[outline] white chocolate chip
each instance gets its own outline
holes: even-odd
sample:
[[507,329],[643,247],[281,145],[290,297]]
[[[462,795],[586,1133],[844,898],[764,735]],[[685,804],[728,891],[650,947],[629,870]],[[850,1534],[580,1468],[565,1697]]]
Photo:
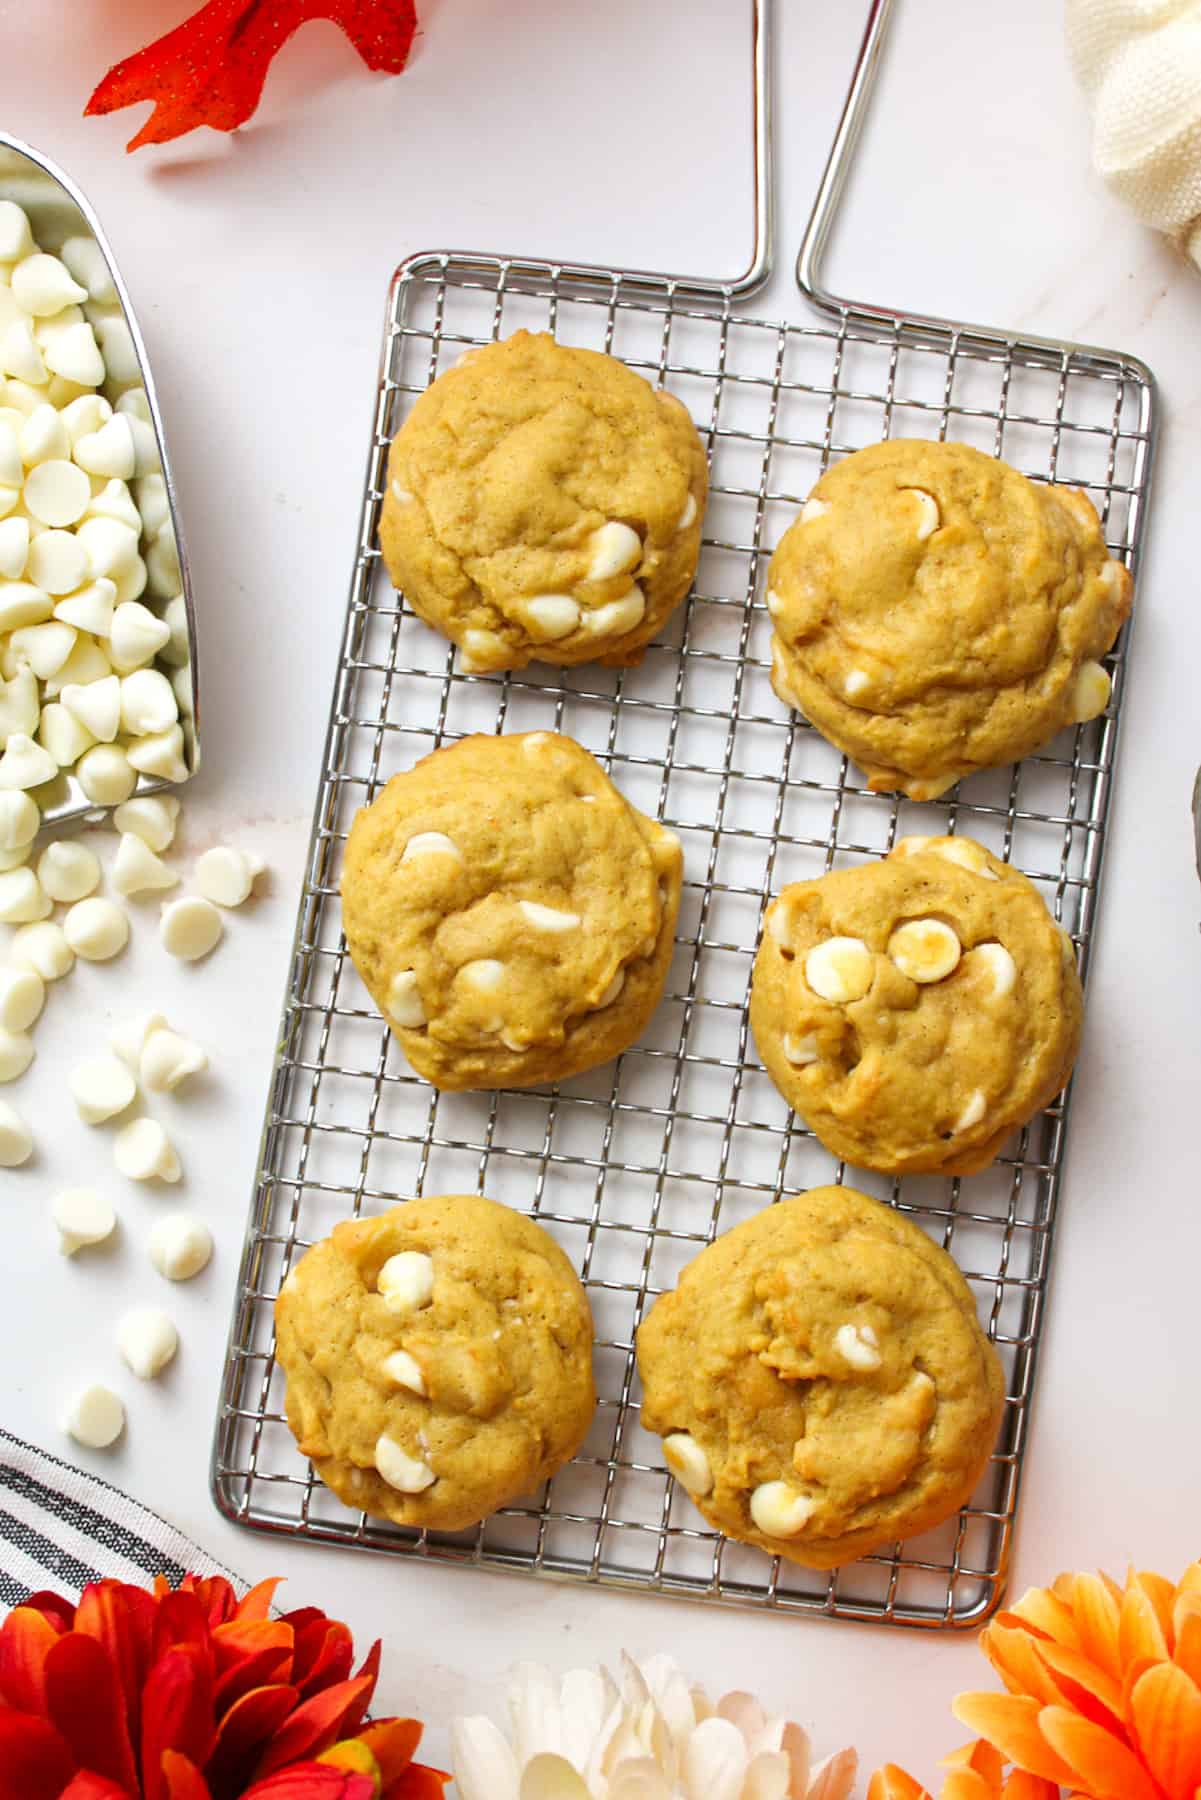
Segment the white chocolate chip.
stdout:
[[66,426],[57,408],[49,403],[43,403],[36,406],[16,432],[22,460],[26,468],[32,468],[46,461],[67,459],[72,452]]
[[113,519],[127,526],[140,536],[143,531],[150,532],[150,526],[144,523],[133,500],[127,485],[123,480],[113,479],[107,482],[100,492],[93,494],[86,517],[101,517]]
[[848,699],[853,698],[864,692],[870,685],[870,678],[866,671],[856,668],[848,672],[844,682],[844,693]]
[[801,508],[800,519],[801,524],[813,522],[826,514],[830,509],[829,503],[815,497],[810,497]]
[[115,744],[99,743],[84,753],[76,766],[75,773],[86,796],[97,805],[114,806],[128,799],[136,786],[137,776],[124,751]]
[[834,1346],[839,1355],[854,1369],[866,1372],[874,1371],[881,1366],[882,1360],[875,1331],[870,1325],[862,1326],[846,1323],[839,1327],[834,1335]]
[[155,669],[139,669],[121,679],[121,724],[124,731],[132,736],[143,737],[166,732],[178,717],[178,708],[174,691],[167,676]]
[[0,1029],[18,1033],[27,1031],[36,1021],[42,1012],[45,996],[45,987],[42,977],[32,968],[0,964]]
[[5,1084],[17,1079],[26,1072],[35,1057],[32,1039],[28,1034],[9,1031],[0,1027],[0,1084]]
[[626,974],[624,969],[619,968],[611,980],[593,1005],[593,1010],[602,1010],[614,1003],[621,993],[625,984]]
[[50,595],[32,583],[16,580],[0,585],[0,632],[6,632],[46,621],[54,615],[55,604]]
[[95,1383],[79,1392],[70,1403],[63,1421],[64,1428],[75,1441],[87,1448],[103,1449],[112,1445],[121,1434],[125,1425],[125,1411],[120,1399],[109,1387]]
[[[69,595],[85,583],[87,572],[86,554],[72,533],[62,530],[46,530],[31,542],[27,566],[29,580],[52,596]],[[54,666],[61,666],[73,642],[72,638]]]
[[137,739],[128,746],[126,753],[130,766],[136,771],[173,782],[181,782],[187,779],[189,772],[183,754],[184,744],[181,726],[176,722],[163,731],[149,734]]
[[57,601],[53,610],[56,620],[95,637],[107,638],[111,630],[117,591],[116,584],[106,577],[99,577]]
[[99,885],[101,874],[99,859],[86,845],[73,840],[61,839],[49,844],[40,856],[37,866],[38,879],[52,901],[70,904],[86,897]]
[[987,880],[995,881],[999,879],[988,863],[987,854],[981,845],[969,838],[949,838],[918,840],[902,840],[902,842],[921,843],[934,855],[968,870]]
[[704,1450],[689,1433],[672,1433],[663,1438],[663,1454],[667,1467],[690,1495],[704,1496],[713,1490],[714,1481],[711,1466]]
[[28,256],[34,250],[34,242],[27,214],[16,202],[0,199],[0,262],[13,263]]
[[544,731],[540,731],[527,734],[522,739],[523,752],[527,754],[536,753],[542,749],[546,744],[550,742],[554,734]]
[[588,579],[595,581],[608,580],[635,567],[641,559],[643,548],[642,540],[633,528],[619,521],[610,521],[592,533],[589,543],[591,557],[588,570]]
[[382,1478],[389,1486],[405,1494],[421,1493],[433,1485],[437,1478],[434,1472],[425,1462],[410,1456],[392,1439],[385,1434],[380,1436],[375,1445],[374,1456],[375,1467]]
[[137,671],[170,643],[171,627],[166,620],[158,617],[136,599],[126,599],[116,606],[112,614],[109,636],[109,646],[113,666],[121,675]]
[[75,236],[67,239],[60,248],[61,259],[74,279],[86,289],[91,300],[103,304],[113,304],[118,302],[119,297],[105,256],[96,240],[89,236]]
[[118,806],[113,814],[113,821],[119,832],[136,834],[154,852],[160,854],[171,846],[175,835],[180,806],[179,800],[169,795],[138,796]]
[[50,698],[58,697],[70,685],[86,686],[112,674],[111,666],[105,651],[97,641],[86,635],[78,635],[70,655],[54,676],[48,678],[45,685],[46,696]]
[[13,790],[0,793],[0,849],[11,850],[30,845],[35,837],[40,823],[40,813],[35,801],[24,791]]
[[178,884],[179,877],[148,846],[142,838],[130,832],[125,832],[121,836],[112,871],[112,883],[117,892],[127,897],[146,892],[171,889]]
[[110,1034],[110,1044],[112,1049],[135,1074],[139,1073],[142,1051],[151,1034],[160,1029],[168,1029],[167,1021],[160,1013],[151,1012],[135,1016],[117,1025]]
[[171,1185],[181,1180],[182,1168],[176,1151],[162,1124],[147,1116],[132,1121],[117,1132],[113,1145],[114,1161],[120,1173],[132,1180],[141,1181],[160,1180]]
[[769,614],[773,619],[778,619],[785,607],[785,601],[777,591],[769,588],[766,595],[766,603]]
[[43,357],[47,370],[68,382],[84,387],[96,387],[105,379],[105,364],[92,326],[86,319],[68,324],[43,335]]
[[954,929],[940,919],[927,918],[908,921],[895,929],[889,938],[888,956],[902,973],[919,984],[937,983],[952,973],[960,961],[962,946]]
[[136,1307],[125,1313],[118,1323],[116,1334],[117,1347],[123,1360],[135,1375],[142,1379],[153,1379],[172,1361],[178,1350],[179,1339],[177,1329],[166,1313],[156,1307]]
[[51,701],[43,708],[37,736],[39,744],[53,757],[59,769],[71,768],[95,741],[89,730],[60,702]]
[[141,1082],[146,1089],[153,1092],[172,1091],[190,1077],[207,1070],[209,1058],[200,1046],[165,1026],[158,1026],[150,1031],[142,1047],[138,1066]]
[[504,978],[505,964],[497,959],[484,958],[474,960],[462,966],[458,973],[458,978],[479,991],[488,992],[496,991]]
[[87,961],[106,961],[116,956],[125,948],[129,938],[129,920],[123,909],[107,898],[93,896],[78,902],[69,909],[63,920],[63,931],[69,945],[76,955]]
[[541,641],[556,641],[576,630],[580,622],[580,607],[576,600],[568,594],[548,593],[532,597],[525,602],[527,624],[531,634]]
[[831,1003],[845,1005],[862,998],[870,989],[874,974],[874,959],[866,944],[860,939],[844,936],[835,936],[819,944],[809,951],[805,961],[805,978],[812,991]]
[[783,1038],[784,1053],[790,1064],[799,1067],[809,1066],[819,1061],[819,1053],[814,1035],[810,1033],[798,1038],[791,1034],[785,1034]]
[[75,956],[60,925],[56,922],[44,921],[25,925],[15,933],[8,947],[9,960],[16,966],[33,970],[44,982],[57,980],[70,973],[75,961]]
[[1083,664],[1077,675],[1073,691],[1070,719],[1074,723],[1085,723],[1097,717],[1104,712],[1110,697],[1112,685],[1110,675],[1099,662],[1091,661]]
[[72,453],[75,461],[91,475],[128,481],[134,477],[136,463],[133,426],[127,414],[115,413],[96,430],[79,436],[74,444]]
[[642,589],[636,583],[620,598],[584,614],[581,621],[581,628],[592,636],[616,636],[623,635],[638,625],[645,613],[645,597]]
[[29,1160],[33,1150],[33,1138],[29,1127],[13,1107],[6,1102],[0,1101],[0,1168],[16,1168]]
[[202,1271],[210,1261],[214,1242],[207,1226],[188,1213],[173,1213],[163,1218],[152,1229],[148,1244],[150,1259],[157,1271],[171,1281],[189,1280]]
[[[82,519],[91,497],[91,489],[88,475],[73,463],[63,459],[53,459],[38,464],[27,475],[22,492],[25,507],[31,516],[47,526],[62,527],[73,525]],[[89,569],[95,575],[109,572],[93,567],[89,545],[83,545],[89,553]],[[92,522],[88,521],[80,527],[80,538]]]
[[564,932],[578,927],[581,923],[580,915],[570,911],[548,907],[539,903],[527,901],[518,901],[518,907],[526,921],[537,929],[552,932]]
[[919,542],[926,541],[938,528],[941,521],[940,511],[936,500],[933,495],[919,488],[903,490],[911,495],[916,504],[917,519],[915,534]]
[[1126,570],[1124,565],[1116,559],[1110,558],[1100,568],[1098,578],[1103,587],[1111,593],[1125,585]]
[[790,1538],[799,1534],[816,1509],[816,1503],[798,1492],[781,1479],[761,1484],[753,1490],[750,1501],[750,1512],[755,1528],[766,1536],[777,1538]]
[[401,859],[402,864],[418,858],[434,855],[451,857],[462,864],[463,859],[462,854],[452,839],[443,833],[435,831],[415,833],[406,843]]
[[[40,702],[36,674],[29,668],[19,669],[14,676],[0,687],[0,736],[10,741],[16,735],[30,736],[36,728],[40,712]],[[13,780],[4,784],[10,788],[27,785]]]
[[51,901],[44,891],[33,869],[23,866],[0,873],[0,921],[17,924],[45,919],[52,910]]
[[388,1258],[379,1270],[376,1285],[390,1312],[403,1316],[426,1307],[432,1300],[434,1284],[434,1268],[432,1258],[426,1253],[415,1251],[402,1251]]
[[674,529],[677,534],[690,528],[696,520],[697,514],[697,504],[694,495],[690,492],[686,497],[685,502]]
[[136,1096],[137,1088],[133,1077],[126,1065],[111,1055],[84,1063],[72,1070],[69,1080],[70,1089],[80,1116],[86,1123],[97,1124],[116,1116],[130,1105]]
[[460,664],[465,673],[483,673],[497,671],[508,666],[513,655],[506,641],[496,633],[480,629],[469,629],[464,634],[460,652]]
[[400,1349],[391,1353],[383,1359],[380,1366],[382,1374],[389,1380],[421,1397],[425,1397],[427,1393],[425,1381],[419,1365],[409,1352]]
[[982,1090],[978,1089],[973,1091],[959,1116],[952,1127],[953,1132],[961,1132],[969,1129],[977,1124],[984,1118],[987,1106],[986,1097]]
[[983,966],[991,982],[991,993],[993,998],[1001,998],[1012,992],[1016,984],[1017,974],[1016,964],[1010,952],[999,942],[986,942],[976,947],[969,955],[970,959]]
[[9,640],[9,647],[13,655],[40,679],[45,680],[58,672],[74,647],[77,635],[74,628],[55,619],[38,624],[21,628],[13,632]]
[[391,483],[391,493],[398,503],[407,504],[413,500],[414,496],[410,491],[402,487],[398,481],[394,480]]
[[59,1253],[69,1256],[84,1247],[90,1247],[105,1241],[115,1230],[116,1216],[110,1203],[92,1188],[69,1188],[56,1193],[51,1202],[51,1217],[59,1236]]
[[207,899],[189,896],[163,904],[160,924],[160,939],[168,953],[183,961],[197,961],[208,955],[220,941],[225,928],[219,910]]
[[767,932],[781,948],[792,948],[792,922],[790,913],[782,901],[777,900],[768,910],[765,921]]
[[4,752],[0,759],[0,789],[28,790],[52,780],[58,773],[59,766],[51,754],[21,731],[13,731],[8,737]]
[[393,976],[389,986],[387,1012],[390,1021],[401,1029],[419,1029],[427,1023],[427,1016],[420,992],[417,975],[413,970],[399,971]]
[[[35,250],[17,263],[11,272],[12,296],[23,312],[37,318],[51,317],[68,307],[88,299],[87,291],[74,280],[65,264],[56,256]],[[102,370],[99,380],[104,380]]]

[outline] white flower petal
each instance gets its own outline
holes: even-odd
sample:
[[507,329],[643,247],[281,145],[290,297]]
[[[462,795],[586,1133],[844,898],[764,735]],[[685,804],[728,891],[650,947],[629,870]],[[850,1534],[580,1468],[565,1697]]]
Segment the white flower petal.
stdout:
[[558,1754],[562,1749],[558,1687],[549,1670],[540,1664],[522,1663],[515,1669],[509,1692],[509,1707],[513,1728],[513,1747],[519,1768],[524,1768],[531,1758],[543,1752]]
[[589,1762],[613,1712],[614,1688],[602,1670],[578,1669],[567,1672],[563,1679],[560,1698],[561,1752],[574,1767],[587,1775]]
[[807,1734],[801,1727],[793,1722],[786,1722],[782,1733],[780,1747],[789,1758],[791,1771],[790,1800],[806,1800],[811,1770],[811,1745]]
[[627,1653],[622,1651],[620,1685],[622,1697],[627,1707],[634,1709],[642,1706],[652,1697],[650,1685],[646,1678],[640,1665]]
[[643,1673],[652,1689],[657,1706],[667,1725],[677,1750],[681,1753],[698,1720],[692,1694],[680,1669],[670,1657],[658,1656],[642,1665]]
[[451,1727],[451,1756],[459,1800],[519,1800],[519,1771],[509,1744],[493,1722],[485,1717],[467,1717],[455,1720]]
[[558,1754],[542,1752],[534,1756],[522,1770],[518,1800],[592,1800],[587,1786],[578,1773],[567,1760]]
[[748,1760],[742,1737],[736,1726],[724,1719],[714,1717],[704,1721],[691,1735],[683,1757],[683,1789],[689,1800],[739,1800]]
[[849,1800],[857,1773],[858,1761],[856,1752],[850,1748],[846,1748],[825,1759],[813,1769],[805,1800]]
[[675,1790],[651,1759],[639,1759],[623,1765],[608,1789],[607,1800],[675,1800]]
[[741,1733],[749,1754],[753,1756],[758,1750],[776,1750],[779,1746],[779,1737],[783,1727],[783,1721],[772,1721],[778,1728],[775,1742],[760,1742],[769,1722],[757,1700],[749,1693],[734,1691],[723,1696],[718,1702],[716,1710],[718,1716],[734,1724]]
[[751,1759],[743,1786],[741,1800],[790,1800],[791,1784],[789,1760],[785,1753],[777,1752],[760,1752]]

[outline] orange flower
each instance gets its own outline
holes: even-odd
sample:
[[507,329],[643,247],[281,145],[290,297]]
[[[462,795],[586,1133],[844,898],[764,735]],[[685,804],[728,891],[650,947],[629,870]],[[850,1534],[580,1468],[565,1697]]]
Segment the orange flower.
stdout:
[[[1006,1778],[1004,1758],[990,1745],[978,1740],[943,1760],[952,1772],[944,1779],[939,1800],[1058,1800],[1059,1790],[1055,1785],[1019,1770],[1012,1771]],[[896,1765],[888,1764],[874,1774],[869,1785],[867,1800],[933,1800],[928,1791]]]
[[0,1625],[0,1800],[290,1800],[441,1800],[444,1776],[412,1762],[422,1726],[410,1718],[365,1722],[380,1666],[378,1641],[355,1675],[349,1628],[312,1607],[270,1618],[275,1581],[262,1583],[239,1601],[226,1580],[186,1578],[174,1593],[160,1576],[152,1593],[111,1580],[88,1586],[76,1607],[52,1593],[35,1594]]

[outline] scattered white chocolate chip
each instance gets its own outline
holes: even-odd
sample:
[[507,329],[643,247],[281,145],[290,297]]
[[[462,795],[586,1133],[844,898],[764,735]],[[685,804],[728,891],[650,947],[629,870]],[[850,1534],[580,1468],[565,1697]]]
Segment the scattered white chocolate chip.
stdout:
[[907,921],[894,930],[888,941],[888,955],[898,969],[912,980],[920,984],[938,983],[952,973],[959,963],[962,952],[961,942],[951,926],[935,917]]
[[406,843],[401,859],[402,864],[425,856],[445,856],[450,857],[461,863],[463,859],[462,854],[451,838],[443,833],[435,831],[415,833]]
[[518,907],[526,921],[537,929],[553,932],[562,932],[576,928],[581,924],[581,918],[579,914],[567,910],[552,908],[535,902],[519,901]]
[[79,1187],[61,1190],[51,1200],[51,1217],[59,1236],[60,1254],[71,1256],[81,1248],[93,1246],[106,1240],[115,1230],[116,1217],[111,1204],[92,1188]]
[[139,1072],[142,1085],[152,1092],[172,1091],[189,1078],[208,1069],[208,1056],[200,1046],[167,1027],[160,1026],[150,1030],[140,1053]]
[[830,510],[829,503],[815,497],[810,497],[803,505],[800,515],[801,524],[813,522],[823,516]]
[[26,1033],[12,1032],[0,1027],[0,1084],[5,1084],[15,1080],[25,1073],[35,1057],[32,1038]]
[[777,1538],[789,1538],[799,1534],[816,1509],[816,1503],[798,1492],[781,1479],[760,1484],[753,1490],[750,1501],[750,1512],[755,1527],[766,1536]]
[[91,850],[77,841],[63,839],[50,843],[39,858],[37,872],[42,887],[53,901],[70,904],[91,894],[99,884],[101,873],[99,860]]
[[976,947],[969,955],[970,959],[983,966],[991,979],[991,993],[994,998],[1001,998],[1012,992],[1016,984],[1017,973],[1015,961],[1010,952],[1000,942],[986,942]]
[[982,1090],[978,1089],[972,1093],[952,1127],[953,1132],[958,1133],[969,1129],[977,1124],[984,1118],[987,1106],[986,1097]]
[[114,1161],[120,1173],[132,1180],[141,1181],[160,1180],[171,1185],[181,1180],[182,1170],[177,1153],[161,1123],[148,1117],[140,1117],[119,1130],[113,1144]]
[[0,1101],[0,1167],[11,1168],[20,1166],[29,1160],[33,1150],[33,1138],[29,1127],[13,1107],[6,1102]]
[[387,1484],[402,1493],[416,1494],[424,1491],[434,1484],[437,1478],[433,1470],[425,1462],[410,1456],[392,1439],[385,1434],[380,1436],[375,1445],[374,1460],[376,1469]]
[[207,899],[224,908],[235,908],[243,904],[252,892],[254,881],[262,871],[262,864],[258,859],[236,848],[219,846],[206,851],[198,860],[195,871],[195,880],[201,894]]
[[630,526],[619,521],[610,521],[593,532],[589,541],[591,555],[587,578],[594,581],[608,580],[635,567],[642,557],[643,545],[638,533]]
[[211,1233],[201,1221],[186,1213],[173,1213],[163,1218],[152,1229],[148,1245],[150,1259],[157,1271],[166,1278],[176,1282],[191,1279],[203,1270],[211,1259],[213,1244]]
[[663,1438],[663,1455],[668,1468],[690,1495],[704,1496],[712,1490],[714,1482],[711,1466],[704,1450],[689,1433],[672,1433]]
[[184,745],[182,727],[176,722],[163,731],[151,733],[136,739],[127,746],[126,754],[131,768],[141,773],[154,776],[167,781],[180,782],[186,780],[189,772],[183,753]]
[[142,1051],[147,1041],[155,1031],[168,1029],[167,1020],[156,1011],[135,1016],[115,1026],[110,1035],[110,1047],[135,1074],[139,1073]]
[[121,678],[121,729],[132,736],[143,737],[166,732],[178,717],[178,705],[169,679],[160,670],[141,668]]
[[179,1342],[177,1329],[166,1313],[152,1306],[142,1306],[127,1311],[118,1322],[115,1340],[121,1357],[134,1374],[143,1379],[153,1379],[167,1367],[177,1353]]
[[526,600],[524,608],[528,627],[532,635],[543,641],[558,641],[578,628],[581,615],[580,606],[571,595],[546,592]]
[[391,1353],[382,1360],[380,1367],[382,1372],[387,1379],[421,1397],[426,1397],[427,1389],[422,1372],[414,1357],[407,1351],[400,1349]]
[[388,1258],[380,1268],[376,1282],[377,1290],[383,1298],[390,1312],[403,1315],[422,1309],[432,1301],[434,1282],[434,1267],[431,1257],[426,1253],[415,1251],[402,1251]]
[[118,955],[128,943],[130,927],[128,917],[122,908],[107,898],[93,896],[82,900],[70,907],[63,920],[63,931],[69,945],[76,955],[87,961],[106,961]]
[[398,971],[393,977],[389,986],[387,1011],[390,1022],[403,1029],[419,1029],[427,1023],[427,1017],[420,993],[416,972],[410,970]]
[[83,754],[76,766],[75,773],[88,799],[99,805],[113,806],[128,799],[133,792],[137,782],[136,773],[124,751],[114,743],[99,743]]
[[839,1327],[834,1335],[834,1346],[839,1355],[854,1369],[867,1372],[878,1369],[882,1362],[876,1333],[870,1325],[858,1326],[847,1322]]
[[135,1098],[137,1090],[133,1076],[125,1064],[110,1055],[78,1065],[71,1073],[69,1080],[70,1090],[81,1118],[88,1124],[100,1124],[125,1110]]
[[685,502],[675,526],[675,532],[679,533],[690,528],[697,518],[697,503],[694,495],[690,492],[686,497]]
[[16,966],[32,970],[38,974],[44,982],[57,980],[70,973],[75,961],[75,955],[61,926],[56,922],[44,921],[25,925],[15,933],[8,947],[9,960]]
[[938,528],[941,521],[940,511],[935,497],[926,491],[919,488],[906,489],[916,503],[917,519],[915,534],[919,542],[926,541]]
[[1083,664],[1077,675],[1073,691],[1070,719],[1074,723],[1085,723],[1097,717],[1104,712],[1109,701],[1112,685],[1110,675],[1099,662],[1091,661]]
[[[154,853],[160,854],[171,846],[175,835],[180,806],[179,800],[172,796],[152,795],[131,799],[116,808],[113,817],[118,832],[139,836]],[[119,683],[114,684],[119,695]]]
[[783,1047],[786,1058],[793,1066],[802,1067],[816,1063],[819,1059],[819,1053],[814,1035],[810,1033],[798,1038],[794,1035],[785,1033],[783,1037]]
[[160,926],[160,938],[168,953],[184,961],[199,961],[214,949],[223,935],[224,928],[220,912],[210,901],[201,897],[187,897],[163,904]]
[[111,875],[112,883],[117,892],[127,897],[151,891],[170,890],[178,884],[179,878],[148,846],[142,838],[131,832],[124,832],[121,836]]
[[0,873],[0,922],[18,924],[45,919],[52,910],[52,903],[42,887],[34,870],[26,866],[22,866]]
[[853,698],[864,692],[870,685],[870,678],[866,671],[857,668],[849,671],[844,680],[844,693],[848,699]]
[[79,1392],[69,1405],[63,1421],[64,1428],[71,1437],[82,1446],[93,1449],[102,1449],[111,1446],[122,1433],[125,1423],[125,1411],[120,1399],[109,1387],[95,1383]]
[[621,597],[595,609],[585,612],[581,620],[581,628],[593,636],[623,635],[639,624],[645,613],[645,597],[642,589],[636,583]]
[[0,847],[7,851],[31,844],[36,835],[40,821],[40,813],[35,801],[25,792],[17,790],[0,792]]
[[834,1004],[845,1005],[862,998],[871,988],[874,972],[874,959],[866,944],[860,939],[847,936],[835,936],[820,943],[810,950],[805,961],[805,978],[813,992]]
[[31,968],[12,965],[0,965],[0,1028],[12,1032],[24,1032],[37,1020],[43,1008],[45,996],[45,987],[42,977]]

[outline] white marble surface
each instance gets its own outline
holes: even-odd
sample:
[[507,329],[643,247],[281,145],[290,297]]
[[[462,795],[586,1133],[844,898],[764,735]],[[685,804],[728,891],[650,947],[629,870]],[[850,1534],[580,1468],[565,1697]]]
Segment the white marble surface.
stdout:
[[[4,1175],[3,1424],[57,1450],[60,1399],[83,1372],[113,1370],[112,1321],[153,1282],[138,1245],[161,1200],[131,1190],[119,1198],[127,1229],[114,1254],[63,1265],[47,1247],[46,1194],[108,1150],[66,1114],[64,1075],[115,1015],[156,1003],[215,1051],[216,1078],[194,1104],[170,1103],[188,1176],[181,1198],[211,1220],[219,1249],[209,1274],[173,1296],[185,1348],[166,1381],[131,1394],[131,1430],[116,1453],[88,1458],[249,1576],[283,1570],[294,1601],[317,1600],[388,1643],[383,1701],[424,1713],[436,1755],[451,1711],[493,1704],[505,1666],[529,1655],[562,1664],[669,1647],[706,1683],[750,1685],[815,1728],[819,1747],[855,1739],[868,1767],[888,1755],[932,1778],[936,1757],[961,1739],[946,1701],[985,1673],[970,1641],[728,1613],[293,1547],[224,1526],[208,1501],[207,1462],[215,1397],[349,570],[386,278],[404,252],[434,244],[513,249],[724,274],[744,261],[749,221],[742,8],[734,1],[498,6],[494,0],[428,0],[420,52],[400,82],[365,79],[331,26],[309,26],[278,61],[259,120],[233,143],[201,135],[166,153],[122,154],[135,116],[85,123],[81,101],[109,59],[175,21],[182,5],[47,0],[36,10],[0,3],[0,35],[22,42],[21,83],[7,82],[3,122],[70,168],[102,213],[141,313],[169,423],[200,612],[206,767],[186,805],[185,862],[214,840],[252,844],[273,866],[271,890],[203,969],[170,968],[148,926],[119,966],[79,971],[46,1009],[35,1067],[14,1095],[35,1119],[42,1152],[27,1172]],[[1014,1574],[1015,1590],[1071,1564],[1180,1566],[1196,1550],[1191,1499],[1201,1484],[1201,1435],[1195,1430],[1196,1086],[1201,1033],[1201,904],[1187,830],[1201,646],[1192,546],[1201,390],[1201,282],[1117,208],[1088,172],[1087,122],[1064,61],[1057,6],[1012,0],[1004,28],[952,0],[905,0],[834,256],[833,278],[846,293],[1118,345],[1146,357],[1163,384],[1165,428],[1149,555],[1143,570],[1109,861]],[[850,66],[862,10],[782,4],[779,25],[780,265],[760,314],[801,318],[790,263]]]

